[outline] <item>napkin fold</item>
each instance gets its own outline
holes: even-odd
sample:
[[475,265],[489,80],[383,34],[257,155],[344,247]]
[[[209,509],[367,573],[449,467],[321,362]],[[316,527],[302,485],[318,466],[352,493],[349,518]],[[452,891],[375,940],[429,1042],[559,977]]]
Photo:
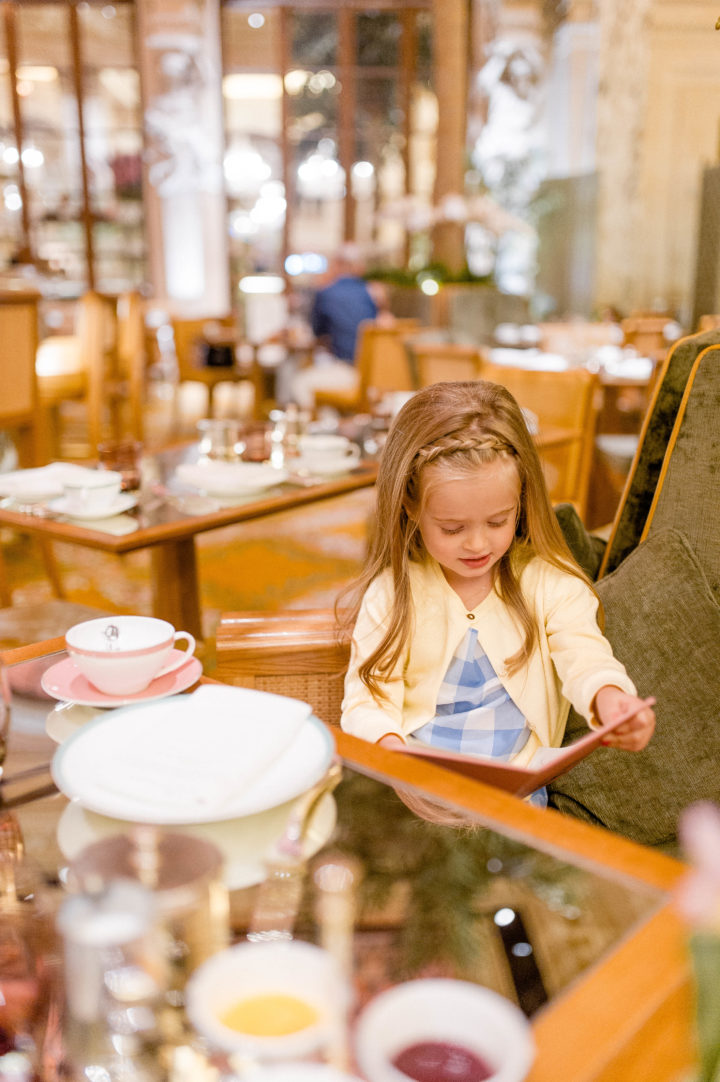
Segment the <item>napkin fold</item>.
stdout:
[[176,696],[154,703],[111,711],[70,738],[57,752],[52,773],[60,789],[89,808],[111,816],[157,822],[207,821],[231,817],[233,801],[261,778],[264,771],[289,749],[312,711],[309,704],[293,699],[242,688],[206,685],[187,695]]
[[281,483],[287,479],[288,471],[264,463],[207,461],[196,463],[184,463],[179,465],[175,474],[176,478],[183,483],[215,495],[227,495],[266,489]]
[[80,482],[89,476],[95,476],[97,471],[77,464],[61,462],[54,462],[45,466],[0,473],[0,496],[8,496],[29,501],[38,501],[63,496],[65,484],[72,481]]

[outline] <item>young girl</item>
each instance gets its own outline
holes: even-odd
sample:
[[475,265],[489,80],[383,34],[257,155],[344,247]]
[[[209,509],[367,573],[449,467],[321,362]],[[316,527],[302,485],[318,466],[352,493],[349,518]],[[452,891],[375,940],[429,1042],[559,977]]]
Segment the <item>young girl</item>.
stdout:
[[[538,455],[518,403],[503,386],[478,381],[435,384],[420,391],[400,410],[387,437],[377,481],[377,521],[351,617],[355,622],[341,725],[348,732],[389,747],[402,747],[410,738],[434,746],[526,764],[539,746],[560,746],[570,703],[594,726],[605,724],[635,707],[640,711],[606,738],[604,743],[628,750],[641,750],[649,741],[656,723],[652,709],[641,706],[635,687],[598,628],[598,598],[568,550],[551,507]],[[547,802],[542,790],[532,802]]]

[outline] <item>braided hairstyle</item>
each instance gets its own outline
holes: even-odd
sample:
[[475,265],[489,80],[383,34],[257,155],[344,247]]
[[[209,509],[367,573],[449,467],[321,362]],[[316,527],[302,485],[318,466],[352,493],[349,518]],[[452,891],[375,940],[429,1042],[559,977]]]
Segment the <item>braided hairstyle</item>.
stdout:
[[412,616],[409,570],[410,564],[428,559],[418,526],[424,493],[423,473],[431,465],[433,478],[474,472],[477,468],[502,458],[514,460],[522,488],[514,541],[499,563],[494,587],[516,616],[525,634],[523,647],[505,663],[511,673],[527,660],[537,640],[537,627],[519,586],[520,573],[529,560],[536,555],[585,580],[566,545],[550,503],[538,454],[521,409],[512,394],[500,384],[479,380],[470,382],[441,382],[422,389],[406,403],[395,418],[383,450],[376,487],[376,518],[362,574],[350,588],[353,600],[347,612],[347,622],[354,625],[366,589],[376,577],[389,568],[394,583],[394,602],[387,633],[378,647],[359,668],[360,677],[378,701],[382,699],[381,681],[388,676],[403,653],[410,631]]

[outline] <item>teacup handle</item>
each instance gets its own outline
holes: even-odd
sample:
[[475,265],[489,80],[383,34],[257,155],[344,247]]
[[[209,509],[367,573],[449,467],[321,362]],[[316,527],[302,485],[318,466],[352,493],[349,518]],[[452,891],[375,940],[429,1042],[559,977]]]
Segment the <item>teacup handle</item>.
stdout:
[[346,457],[355,461],[359,460],[360,456],[360,447],[355,443],[349,445],[346,452]]
[[164,675],[173,671],[184,665],[190,656],[195,652],[196,641],[193,635],[187,631],[181,630],[174,633],[174,642],[177,643],[178,639],[187,639],[187,644],[183,651],[181,656],[176,658],[160,670],[155,677]]

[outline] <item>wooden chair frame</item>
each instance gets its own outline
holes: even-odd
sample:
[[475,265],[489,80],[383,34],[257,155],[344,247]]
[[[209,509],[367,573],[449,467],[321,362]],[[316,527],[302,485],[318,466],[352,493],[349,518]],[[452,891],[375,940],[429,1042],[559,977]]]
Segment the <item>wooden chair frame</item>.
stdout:
[[330,724],[339,725],[343,692],[343,681],[349,658],[349,639],[341,634],[333,609],[312,609],[275,612],[226,613],[222,617],[216,632],[217,678],[226,683],[289,696],[309,702],[318,717]]
[[544,424],[568,429],[572,434],[566,447],[541,451],[541,459],[546,467],[559,473],[558,479],[549,486],[553,502],[572,502],[582,518],[586,512],[595,435],[600,404],[599,376],[582,367],[572,368],[559,372],[535,370],[488,363],[482,369],[483,378],[502,384],[511,391],[521,406],[528,408],[537,416],[541,429]]

